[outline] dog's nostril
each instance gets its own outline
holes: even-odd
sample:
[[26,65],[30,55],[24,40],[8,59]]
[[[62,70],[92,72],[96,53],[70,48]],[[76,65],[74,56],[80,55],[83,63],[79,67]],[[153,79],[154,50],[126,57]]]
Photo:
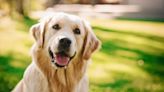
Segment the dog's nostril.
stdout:
[[68,39],[67,44],[71,44],[71,41],[69,40]]

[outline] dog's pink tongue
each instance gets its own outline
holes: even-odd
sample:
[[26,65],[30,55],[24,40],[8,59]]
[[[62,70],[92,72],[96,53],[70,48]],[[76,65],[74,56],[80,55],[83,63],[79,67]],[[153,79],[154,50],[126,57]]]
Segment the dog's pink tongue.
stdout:
[[63,66],[67,65],[69,61],[69,57],[58,54],[56,56],[56,63],[62,66]]

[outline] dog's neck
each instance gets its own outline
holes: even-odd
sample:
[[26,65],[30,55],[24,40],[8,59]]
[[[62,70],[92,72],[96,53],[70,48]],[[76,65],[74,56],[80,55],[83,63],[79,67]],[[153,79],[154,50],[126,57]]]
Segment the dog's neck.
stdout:
[[50,92],[73,92],[75,90],[75,86],[77,86],[81,79],[84,75],[86,70],[87,64],[87,62],[81,59],[83,58],[76,56],[76,58],[72,59],[72,60],[69,64],[66,69],[64,68],[55,69],[52,65],[51,60],[50,62],[50,57],[44,53],[47,53],[42,49],[36,49],[34,50],[33,51],[33,58],[35,62],[39,68],[46,77],[50,88]]

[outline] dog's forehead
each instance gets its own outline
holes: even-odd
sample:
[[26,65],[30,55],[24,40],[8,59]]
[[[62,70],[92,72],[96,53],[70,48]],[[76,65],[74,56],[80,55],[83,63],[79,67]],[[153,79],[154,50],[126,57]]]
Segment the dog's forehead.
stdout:
[[52,16],[52,21],[66,22],[73,23],[80,24],[81,20],[81,18],[75,15],[68,14],[64,13],[58,13]]

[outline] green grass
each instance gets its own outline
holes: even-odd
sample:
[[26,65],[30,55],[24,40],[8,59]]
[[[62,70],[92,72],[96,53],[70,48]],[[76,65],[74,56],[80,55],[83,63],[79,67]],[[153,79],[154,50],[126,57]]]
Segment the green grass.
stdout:
[[136,21],[143,21],[156,22],[164,22],[164,19],[162,18],[120,18],[122,17],[116,19],[121,20]]
[[[102,43],[102,47],[100,51],[93,56],[93,62],[91,65],[89,73],[91,85],[91,92],[145,92],[163,92],[164,90],[163,85],[164,87],[164,78],[163,80],[164,74],[164,37],[163,33],[164,23],[156,22],[151,22],[120,20],[101,20],[99,21],[96,20],[92,21],[93,27],[98,37],[101,39]],[[155,33],[158,32],[162,32],[158,34]],[[132,28],[130,31],[129,27]],[[147,29],[151,29],[152,30],[147,30]]]
[[[31,61],[30,54],[29,56],[30,50],[30,48],[32,44],[32,41],[28,33],[28,31],[27,29],[29,28],[27,24],[26,26],[26,23],[24,23],[25,20],[14,21],[7,17],[0,20],[4,21],[4,23],[1,22],[0,25],[1,25],[0,28],[0,92],[10,92],[20,79],[22,78],[23,74],[24,71],[27,66]],[[22,23],[23,21],[23,25]]]
[[[164,87],[164,26],[163,22],[144,21],[114,20],[107,20],[99,19],[92,21],[92,25],[95,32],[98,37],[102,42],[102,46],[99,52],[97,52],[92,56],[93,60],[89,67],[88,74],[90,81],[90,92],[163,92],[164,90],[163,85]],[[18,21],[14,21],[9,18],[0,19],[5,23],[0,22],[0,92],[9,92],[16,84],[22,77],[24,71],[31,61],[31,58],[29,54],[32,44],[32,40],[28,33],[29,27],[36,22],[28,18],[25,18]]]

